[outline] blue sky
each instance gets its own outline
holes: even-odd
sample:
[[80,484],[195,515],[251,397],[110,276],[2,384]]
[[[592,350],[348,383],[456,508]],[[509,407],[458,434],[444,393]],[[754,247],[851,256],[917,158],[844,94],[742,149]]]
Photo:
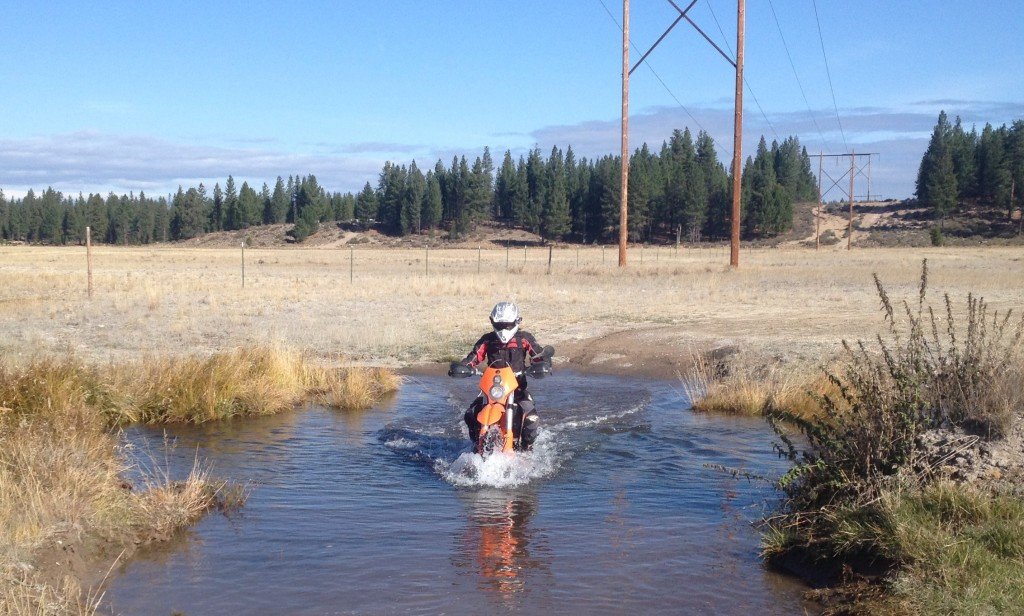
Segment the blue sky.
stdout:
[[[259,186],[281,175],[314,173],[329,190],[354,191],[375,180],[384,160],[428,166],[462,153],[472,160],[488,145],[497,161],[507,148],[517,156],[535,145],[547,153],[556,145],[589,157],[618,152],[622,0],[437,1],[366,0],[329,2],[2,2],[0,29],[0,187],[8,196],[51,186],[66,192],[144,191],[160,195],[202,181],[209,186],[230,174]],[[877,151],[871,193],[888,197],[909,197],[926,141],[941,108],[970,125],[1001,124],[1024,118],[1024,17],[1013,2],[894,1],[816,2],[835,96],[829,86],[812,0],[747,0],[745,156],[762,134],[770,140],[796,134],[810,152]],[[630,144],[659,146],[675,127],[708,130],[725,161],[731,154],[733,75],[731,66],[683,21],[632,76]],[[632,60],[638,59],[678,14],[666,0],[631,0]],[[735,45],[735,0],[698,0],[689,14],[721,46]]]

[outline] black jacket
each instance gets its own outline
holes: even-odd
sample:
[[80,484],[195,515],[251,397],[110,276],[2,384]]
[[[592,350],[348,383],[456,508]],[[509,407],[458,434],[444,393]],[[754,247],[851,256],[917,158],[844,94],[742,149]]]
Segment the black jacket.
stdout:
[[527,366],[526,359],[539,355],[542,351],[542,347],[538,344],[533,335],[520,329],[507,343],[502,343],[495,332],[490,332],[481,337],[475,344],[473,349],[463,361],[473,367],[481,363],[489,364],[500,359],[506,361],[514,372],[522,372]]

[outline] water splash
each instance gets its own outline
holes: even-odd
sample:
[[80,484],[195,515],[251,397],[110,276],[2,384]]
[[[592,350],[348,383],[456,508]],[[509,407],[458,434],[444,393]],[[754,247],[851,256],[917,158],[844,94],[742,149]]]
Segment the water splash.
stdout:
[[556,410],[546,413],[532,451],[509,455],[498,453],[486,458],[474,453],[461,427],[438,428],[438,424],[384,428],[379,439],[384,446],[412,461],[426,465],[445,481],[453,486],[475,488],[514,488],[551,476],[576,455],[598,445],[607,436],[601,434],[603,429],[621,424],[631,416],[643,410],[649,402],[650,396],[642,393],[638,402],[625,408],[597,404],[560,411]]
[[532,451],[509,454],[497,453],[484,457],[470,451],[461,452],[454,460],[440,459],[435,460],[433,468],[444,480],[456,486],[506,488],[521,486],[554,473],[566,456],[559,454],[559,450],[551,434],[541,431]]

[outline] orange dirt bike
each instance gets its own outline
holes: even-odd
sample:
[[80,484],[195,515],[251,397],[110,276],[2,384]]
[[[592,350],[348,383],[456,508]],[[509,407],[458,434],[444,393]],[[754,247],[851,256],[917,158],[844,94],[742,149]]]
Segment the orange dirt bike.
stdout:
[[[517,405],[516,394],[523,372],[516,373],[504,360],[495,360],[483,372],[460,363],[451,363],[449,375],[455,377],[480,376],[479,386],[480,390],[481,408],[477,415],[477,419],[481,425],[480,435],[474,451],[484,457],[496,452],[511,453],[519,449],[519,444],[514,435],[513,419]],[[534,378],[542,378],[551,373],[551,358],[554,353],[554,348],[547,345],[524,371],[527,376]]]

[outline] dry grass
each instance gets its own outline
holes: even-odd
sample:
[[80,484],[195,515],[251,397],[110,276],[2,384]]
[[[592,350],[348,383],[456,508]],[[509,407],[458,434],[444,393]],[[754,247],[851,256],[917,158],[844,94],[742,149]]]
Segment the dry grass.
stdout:
[[208,357],[167,357],[148,359],[139,365],[131,364],[112,365],[105,370],[107,377],[103,409],[115,423],[201,423],[239,416],[257,416],[277,413],[310,399],[343,410],[367,408],[398,388],[399,378],[390,370],[371,368],[329,368],[310,362],[308,357],[297,351],[276,347],[251,347],[213,354]]
[[236,416],[275,413],[312,398],[338,408],[365,408],[398,387],[398,379],[390,370],[362,368],[337,369],[311,363],[299,352],[263,347],[236,350],[207,357],[152,358],[133,364],[88,365],[73,357],[37,359],[22,366],[0,366],[0,615],[47,613],[93,614],[96,608],[96,597],[83,596],[74,577],[50,573],[44,578],[37,568],[40,553],[60,542],[71,546],[98,540],[129,546],[163,538],[195,521],[213,506],[229,506],[245,498],[239,491],[211,478],[198,462],[188,477],[177,481],[155,465],[140,469],[142,484],[130,487],[122,479],[128,463],[109,427],[130,422],[203,422]]
[[431,250],[427,274],[424,250],[354,248],[354,282],[349,281],[349,250],[330,249],[247,249],[246,287],[241,289],[239,250],[168,247],[94,248],[95,299],[87,301],[84,250],[79,247],[0,247],[0,349],[9,355],[72,352],[92,360],[136,361],[140,355],[209,355],[226,348],[273,345],[310,350],[319,359],[333,358],[341,349],[352,361],[395,366],[459,354],[487,327],[486,316],[494,303],[511,295],[523,308],[527,327],[552,345],[622,329],[667,325],[687,334],[687,343],[698,347],[738,341],[747,349],[817,361],[838,351],[839,339],[871,338],[880,329],[871,272],[878,272],[896,293],[912,294],[921,257],[928,256],[935,285],[958,297],[973,289],[996,309],[1022,304],[1020,251],[1013,248],[931,249],[872,249],[817,252],[804,249],[744,249],[739,271],[729,271],[727,247],[645,250],[643,263],[634,249],[628,270],[617,270],[613,249],[585,248],[576,253],[575,248],[555,250],[552,275],[547,275],[547,249],[530,248],[524,265],[522,248],[511,250],[507,275],[504,249],[483,249],[479,275],[476,250]]
[[0,614],[92,614],[96,607],[95,597],[83,596],[74,577],[40,568],[39,553],[56,545],[79,546],[90,539],[128,545],[160,538],[191,522],[218,502],[222,485],[197,470],[180,482],[165,476],[150,476],[143,491],[129,489],[122,478],[127,462],[118,452],[116,437],[105,429],[103,418],[88,402],[91,376],[70,361],[43,360],[20,372],[5,368],[0,375],[0,406],[6,408],[0,420]]
[[825,396],[837,397],[838,389],[820,370],[816,371],[804,366],[796,367],[774,363],[754,363],[749,359],[720,364],[710,361],[704,355],[696,355],[690,375],[681,381],[695,411],[712,412],[756,416],[779,411],[804,419],[812,419],[821,413],[820,399]]

